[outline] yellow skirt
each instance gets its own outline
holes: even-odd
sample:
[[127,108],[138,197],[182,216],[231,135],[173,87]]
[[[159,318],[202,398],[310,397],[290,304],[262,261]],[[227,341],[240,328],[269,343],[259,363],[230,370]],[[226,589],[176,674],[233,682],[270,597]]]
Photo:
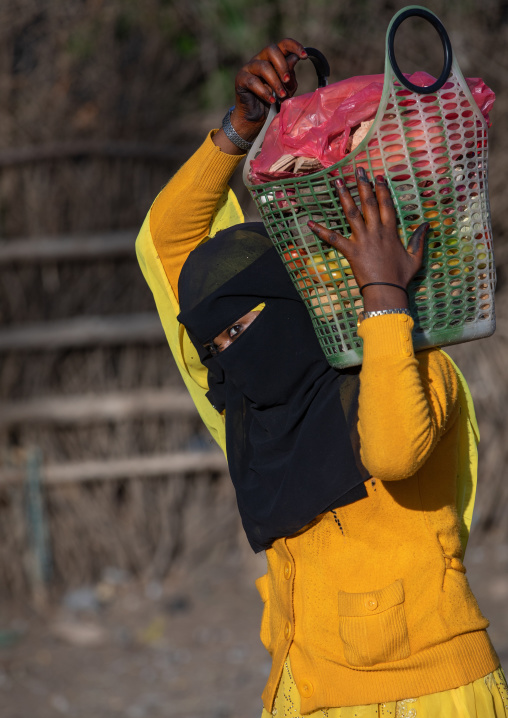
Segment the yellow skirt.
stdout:
[[[306,715],[305,718],[508,718],[508,689],[503,670],[499,669],[467,685],[454,689],[424,696],[386,703],[362,706],[322,709]],[[300,696],[293,678],[288,657],[283,670],[272,713],[263,709],[262,718],[302,718],[300,711]]]

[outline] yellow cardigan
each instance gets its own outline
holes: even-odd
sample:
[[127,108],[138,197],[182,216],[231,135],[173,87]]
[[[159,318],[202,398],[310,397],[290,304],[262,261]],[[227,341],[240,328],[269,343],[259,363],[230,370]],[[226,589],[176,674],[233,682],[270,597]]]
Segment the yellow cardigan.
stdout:
[[[268,573],[256,582],[265,605],[260,637],[272,657],[272,669],[263,694],[265,709],[271,710],[285,658],[289,652],[293,674],[302,699],[301,711],[306,714],[319,708],[385,702],[437,692],[464,685],[494,670],[500,664],[485,631],[487,625],[468,586],[462,559],[471,516],[476,474],[476,425],[467,385],[449,358],[438,349],[414,354],[411,336],[413,321],[405,315],[388,315],[365,320],[359,330],[364,343],[364,361],[360,378],[359,428],[363,462],[375,479],[367,482],[368,498],[321,516],[296,535],[277,540],[267,552]],[[220,447],[225,448],[224,420],[206,400],[206,374],[185,331],[176,320],[178,304],[174,289],[185,257],[202,238],[243,218],[226,184],[240,159],[222,153],[209,138],[157,197],[139,235],[136,246],[141,267],[152,290],[174,357],[200,413]]]

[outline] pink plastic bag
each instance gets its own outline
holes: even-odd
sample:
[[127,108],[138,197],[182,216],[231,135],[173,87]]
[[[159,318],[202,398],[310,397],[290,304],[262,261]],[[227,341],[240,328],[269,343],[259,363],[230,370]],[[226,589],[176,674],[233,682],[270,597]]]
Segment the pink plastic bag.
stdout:
[[[362,123],[374,119],[382,96],[384,74],[353,77],[306,94],[289,99],[282,104],[280,113],[275,117],[266,134],[261,152],[251,165],[251,181],[255,184],[297,176],[305,173],[279,172],[269,171],[273,164],[284,155],[315,158],[326,168],[343,159],[346,154],[351,130]],[[489,124],[489,113],[496,98],[493,92],[480,78],[467,78],[466,81],[476,103]],[[431,85],[436,79],[424,72],[417,72],[408,78],[412,83],[421,86]]]

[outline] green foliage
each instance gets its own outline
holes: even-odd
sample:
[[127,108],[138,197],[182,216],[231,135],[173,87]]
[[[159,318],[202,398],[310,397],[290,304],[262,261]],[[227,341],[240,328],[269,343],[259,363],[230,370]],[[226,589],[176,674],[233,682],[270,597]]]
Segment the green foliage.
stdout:
[[[210,0],[84,0],[66,4],[58,0],[46,0],[44,14],[28,3],[20,4],[12,20],[5,24],[16,32],[16,69],[22,68],[27,77],[28,102],[21,84],[16,91],[16,112],[23,114],[38,103],[45,108],[45,124],[36,124],[30,136],[72,136],[73,132],[100,130],[107,136],[151,136],[154,129],[162,136],[169,131],[166,117],[171,114],[173,126],[182,126],[177,117],[207,110],[221,110],[232,102],[234,77],[239,68],[266,44],[290,36],[321,49],[329,59],[332,70],[332,81],[351,75],[383,71],[385,30],[393,13],[411,0],[341,0],[337,4],[324,0]],[[467,59],[478,75],[482,72],[494,46],[504,47],[501,0],[484,0],[481,7],[472,0],[426,0],[425,4],[438,13],[454,37],[457,52]],[[426,40],[423,36],[403,45],[407,56],[417,65],[425,61]],[[72,103],[92,100],[98,112],[80,112]],[[11,127],[13,136],[4,141],[9,144],[30,123],[28,118]],[[48,109],[45,98],[49,96],[57,98]],[[298,73],[305,78],[306,68]]]
[[235,73],[233,69],[229,68],[218,68],[208,76],[203,88],[202,97],[203,108],[212,109],[227,107],[234,103],[234,79]]
[[174,46],[176,50],[180,57],[184,58],[188,58],[196,55],[198,51],[199,47],[199,43],[197,38],[190,33],[184,32],[177,37]]
[[125,13],[120,13],[116,19],[114,31],[114,35],[116,40],[122,42],[128,39],[132,31],[133,27],[133,19],[129,14]]
[[93,56],[95,47],[93,28],[89,27],[80,27],[70,33],[67,40],[67,51],[76,59],[80,61],[87,60]]

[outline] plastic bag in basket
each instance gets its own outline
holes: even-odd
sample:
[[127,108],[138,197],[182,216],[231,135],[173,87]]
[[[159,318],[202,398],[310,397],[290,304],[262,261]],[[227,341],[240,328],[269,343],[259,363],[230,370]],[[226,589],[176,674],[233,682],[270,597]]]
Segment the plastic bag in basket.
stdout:
[[[351,78],[320,88],[313,92],[292,98],[282,103],[280,113],[275,117],[266,134],[260,155],[252,162],[250,180],[255,184],[307,174],[332,165],[344,158],[351,148],[351,139],[353,139],[353,148],[366,133],[362,125],[374,119],[382,96],[384,75],[365,75]],[[479,78],[465,78],[475,102],[490,125],[489,113],[494,103],[495,93]],[[431,85],[436,79],[424,72],[417,72],[407,78],[413,83],[421,87]],[[284,171],[284,158],[309,158],[315,162],[286,163],[294,171]],[[350,136],[359,130],[356,141]]]

